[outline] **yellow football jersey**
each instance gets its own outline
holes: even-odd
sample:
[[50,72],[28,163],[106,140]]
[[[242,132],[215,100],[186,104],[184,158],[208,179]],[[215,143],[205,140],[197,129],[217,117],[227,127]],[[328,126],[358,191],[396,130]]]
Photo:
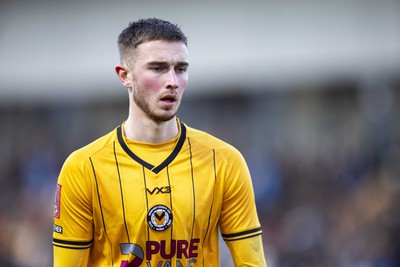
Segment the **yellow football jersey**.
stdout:
[[[241,154],[230,145],[204,132],[191,128],[177,120],[179,127],[179,136],[163,144],[152,144],[136,142],[126,139],[124,135],[123,125],[101,138],[71,154],[66,161],[62,169],[58,180],[54,215],[53,244],[58,251],[55,265],[63,266],[63,250],[68,254],[72,250],[88,251],[89,266],[100,266],[161,267],[165,266],[188,267],[201,266],[214,267],[219,266],[218,229],[234,255],[236,250],[243,254],[249,254],[250,261],[254,260],[254,264],[245,266],[265,266],[264,256],[261,241],[261,230],[256,210],[252,185],[248,168]],[[235,263],[239,263],[243,257],[233,255]],[[246,244],[241,247],[235,249],[235,244]],[[248,239],[247,243],[239,241]]]

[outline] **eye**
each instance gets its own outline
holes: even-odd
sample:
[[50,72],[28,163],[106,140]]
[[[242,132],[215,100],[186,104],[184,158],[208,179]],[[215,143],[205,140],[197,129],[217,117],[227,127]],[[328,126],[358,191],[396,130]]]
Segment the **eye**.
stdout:
[[182,73],[183,73],[187,71],[188,67],[186,66],[180,66],[175,69],[177,71],[175,72]]
[[163,67],[159,66],[153,66],[149,68],[151,69],[150,70],[154,71],[155,72],[161,72],[165,69]]

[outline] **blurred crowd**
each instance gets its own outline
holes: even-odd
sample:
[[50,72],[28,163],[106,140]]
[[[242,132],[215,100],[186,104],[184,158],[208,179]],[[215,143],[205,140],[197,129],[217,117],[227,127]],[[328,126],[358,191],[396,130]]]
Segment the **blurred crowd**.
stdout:
[[[188,125],[207,131],[236,146],[244,155],[248,163],[253,180],[260,220],[262,225],[268,267],[400,267],[400,163],[400,89],[399,83],[373,80],[356,83],[338,83],[323,87],[309,85],[291,90],[275,90],[256,93],[241,91],[227,95],[188,97],[183,101],[179,116]],[[127,100],[123,99],[112,103],[95,101],[85,104],[29,105],[0,106],[0,266],[13,267],[44,267],[52,265],[52,217],[55,185],[60,168],[68,154],[118,126],[127,116]],[[232,266],[224,248],[221,253],[222,267]]]

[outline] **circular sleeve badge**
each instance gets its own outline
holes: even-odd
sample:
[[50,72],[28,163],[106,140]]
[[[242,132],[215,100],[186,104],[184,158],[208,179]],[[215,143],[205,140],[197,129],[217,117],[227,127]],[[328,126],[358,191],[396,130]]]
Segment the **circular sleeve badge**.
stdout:
[[172,223],[173,219],[173,216],[171,210],[167,207],[163,205],[156,205],[150,209],[147,215],[147,221],[148,225],[151,229],[159,232],[164,231],[170,227]]

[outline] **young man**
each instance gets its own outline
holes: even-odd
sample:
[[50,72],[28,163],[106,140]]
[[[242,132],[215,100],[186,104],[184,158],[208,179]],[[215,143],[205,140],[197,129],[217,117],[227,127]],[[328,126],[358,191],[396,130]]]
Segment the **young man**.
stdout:
[[162,267],[166,266],[187,267],[202,266],[219,267],[218,228],[230,250],[235,266],[266,267],[261,236],[261,230],[256,211],[250,175],[244,159],[236,149],[224,142],[206,133],[191,128],[175,117],[188,81],[188,61],[187,38],[177,26],[161,19],[146,19],[133,22],[118,37],[121,62],[115,69],[122,84],[127,88],[129,96],[129,114],[127,120],[110,133],[71,154],[66,161],[58,178],[53,228],[54,266],[131,266]]

